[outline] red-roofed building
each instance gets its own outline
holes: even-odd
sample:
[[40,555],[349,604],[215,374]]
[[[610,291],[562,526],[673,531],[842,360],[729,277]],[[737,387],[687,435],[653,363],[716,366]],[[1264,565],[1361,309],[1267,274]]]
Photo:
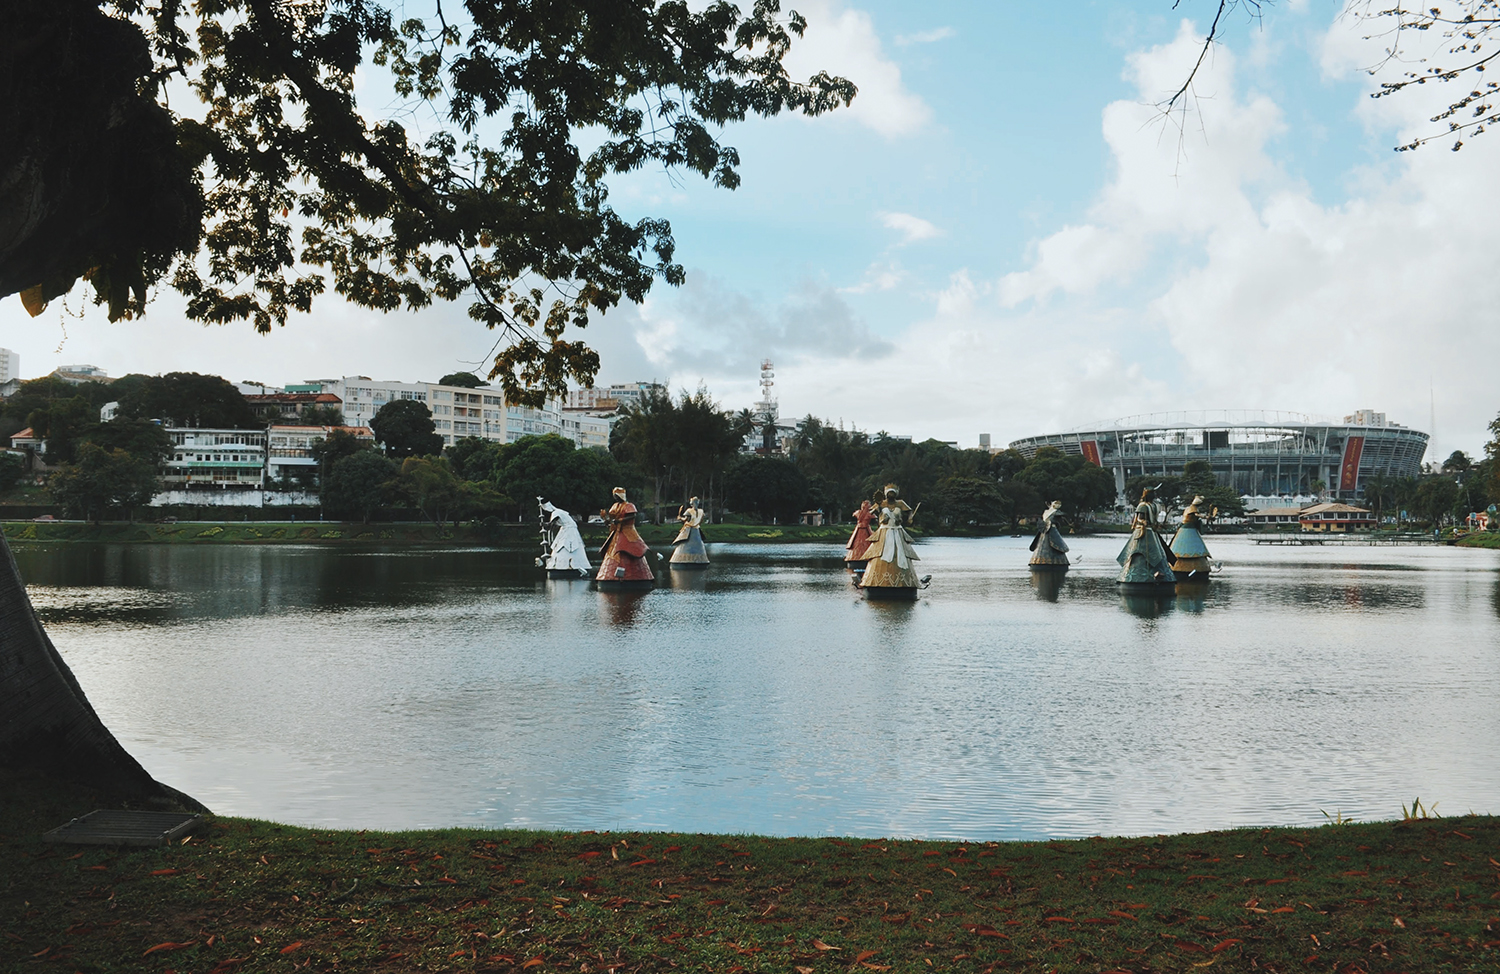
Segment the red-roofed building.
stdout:
[[270,393],[244,396],[252,411],[269,425],[287,421],[300,419],[309,408],[327,409],[332,408],[342,410],[342,398],[332,393]]

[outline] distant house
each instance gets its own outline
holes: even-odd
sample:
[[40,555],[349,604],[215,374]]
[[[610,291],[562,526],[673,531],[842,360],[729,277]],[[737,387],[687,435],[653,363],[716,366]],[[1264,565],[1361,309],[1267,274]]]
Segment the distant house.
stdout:
[[45,441],[35,435],[34,430],[28,427],[11,436],[11,448],[16,450],[29,451],[41,454],[45,452]]
[[1373,530],[1378,524],[1372,511],[1340,503],[1324,503],[1307,508],[1301,511],[1298,518],[1303,532],[1345,532],[1353,530]]
[[1271,526],[1293,524],[1299,524],[1303,508],[1294,507],[1279,507],[1252,511],[1247,514],[1246,522],[1256,526]]

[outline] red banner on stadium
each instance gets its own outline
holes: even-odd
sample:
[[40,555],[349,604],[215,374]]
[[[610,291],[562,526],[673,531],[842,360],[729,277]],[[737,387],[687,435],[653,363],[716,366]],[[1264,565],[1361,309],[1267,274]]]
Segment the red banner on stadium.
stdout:
[[1340,492],[1353,492],[1357,486],[1358,471],[1364,439],[1361,435],[1347,438],[1345,443],[1340,478]]
[[1102,464],[1097,441],[1081,441],[1080,446],[1081,446],[1082,454],[1087,461],[1096,466],[1102,467]]

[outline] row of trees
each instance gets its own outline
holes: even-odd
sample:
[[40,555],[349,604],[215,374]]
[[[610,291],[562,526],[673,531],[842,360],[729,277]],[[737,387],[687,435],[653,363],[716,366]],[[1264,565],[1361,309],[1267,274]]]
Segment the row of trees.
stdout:
[[704,388],[672,398],[660,392],[629,408],[612,430],[611,453],[647,489],[659,519],[661,506],[674,507],[697,494],[711,511],[725,510],[765,520],[791,522],[804,510],[820,510],[833,521],[847,520],[863,499],[876,499],[885,485],[895,483],[913,506],[921,503],[936,523],[956,530],[982,524],[1014,523],[1021,517],[1037,513],[1051,499],[1062,499],[1070,511],[1090,511],[1114,505],[1115,489],[1111,475],[1081,458],[1046,449],[1029,461],[1013,451],[962,450],[936,440],[914,443],[882,433],[871,434],[830,424],[810,415],[797,424],[788,455],[742,453],[747,438],[758,443],[762,422],[751,412],[722,411]]

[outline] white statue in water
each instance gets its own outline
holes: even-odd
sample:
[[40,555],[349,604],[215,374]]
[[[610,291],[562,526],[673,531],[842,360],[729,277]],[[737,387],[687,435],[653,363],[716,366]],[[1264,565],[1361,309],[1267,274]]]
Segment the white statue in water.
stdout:
[[538,566],[546,569],[549,577],[558,578],[577,572],[581,576],[586,577],[593,571],[587,556],[585,546],[575,521],[567,512],[538,497],[543,525],[543,530],[548,539],[544,544],[547,549],[542,557],[537,559]]

